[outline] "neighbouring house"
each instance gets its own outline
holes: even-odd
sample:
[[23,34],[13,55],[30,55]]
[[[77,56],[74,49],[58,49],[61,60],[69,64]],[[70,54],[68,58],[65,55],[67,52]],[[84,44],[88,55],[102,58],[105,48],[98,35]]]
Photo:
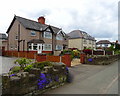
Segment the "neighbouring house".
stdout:
[[8,39],[6,34],[4,33],[0,33],[0,50],[7,50],[7,39]]
[[38,22],[36,21],[35,21],[21,17],[15,15],[7,31],[8,37],[8,50],[13,51],[11,50],[22,51],[37,51],[39,53],[55,53],[56,51],[60,51],[68,47],[68,41],[67,36],[63,30],[59,28],[49,25],[45,24],[45,18],[42,16],[38,18]]
[[88,48],[95,49],[96,47],[96,42],[95,38],[91,36],[85,32],[80,30],[74,30],[67,34],[69,37],[68,44],[68,48],[79,48],[77,49],[82,50]]
[[96,45],[97,49],[103,49],[107,48],[111,46],[112,42],[111,42],[108,40],[101,40],[97,42]]

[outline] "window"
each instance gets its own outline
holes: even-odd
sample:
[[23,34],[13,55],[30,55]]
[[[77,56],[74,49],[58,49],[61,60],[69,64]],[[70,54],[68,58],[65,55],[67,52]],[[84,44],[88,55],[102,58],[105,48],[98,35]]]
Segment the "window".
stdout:
[[45,32],[44,33],[44,37],[47,38],[52,39],[52,33],[47,31]]
[[32,44],[29,44],[28,46],[29,50],[32,50]]
[[89,40],[89,44],[91,44],[91,40]]
[[31,31],[31,36],[36,36],[36,32],[35,31]]
[[43,49],[45,51],[52,51],[52,44],[44,44]]
[[37,50],[37,44],[34,44],[32,43],[28,45],[29,50]]
[[63,36],[59,34],[56,36],[57,41],[58,40],[63,40]]
[[10,50],[13,50],[13,46],[9,47],[12,49]]
[[63,46],[61,45],[56,45],[56,50],[62,50],[63,48]]
[[33,50],[37,50],[37,44],[33,44]]
[[86,38],[85,40],[84,38],[83,41],[86,45],[87,42]]
[[104,47],[108,47],[108,44],[104,44]]
[[15,40],[18,40],[18,35],[16,35],[15,38]]

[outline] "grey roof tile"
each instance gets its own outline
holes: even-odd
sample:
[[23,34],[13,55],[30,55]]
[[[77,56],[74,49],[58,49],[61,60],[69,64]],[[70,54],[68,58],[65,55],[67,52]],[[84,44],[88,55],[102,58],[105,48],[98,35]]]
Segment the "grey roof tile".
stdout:
[[[51,25],[42,24],[38,22],[28,19],[22,17],[16,16],[15,17],[25,28],[35,30],[40,31],[42,30],[40,29],[45,30]],[[60,31],[62,29],[52,26],[51,27],[54,33],[56,33]]]

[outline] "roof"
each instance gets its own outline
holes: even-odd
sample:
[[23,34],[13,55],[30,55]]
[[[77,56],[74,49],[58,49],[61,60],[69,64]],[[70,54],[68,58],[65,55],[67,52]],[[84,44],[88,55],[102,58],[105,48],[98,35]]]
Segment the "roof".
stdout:
[[96,43],[97,44],[110,44],[112,43],[108,40],[101,40]]
[[28,42],[29,43],[46,43],[42,40],[38,39],[33,39]]
[[3,33],[0,33],[0,39],[1,39],[4,40],[2,39],[7,40],[7,35]]
[[82,38],[91,40],[95,40],[96,39],[85,32],[80,30],[74,30],[72,31],[71,32],[66,35],[68,35],[70,39]]
[[28,19],[18,16],[14,16],[13,20],[10,25],[7,31],[7,33],[8,33],[13,24],[15,20],[17,20],[27,29],[38,31],[41,31],[46,30],[46,29],[51,27],[51,28],[55,34],[56,33],[58,32],[62,29],[56,27],[44,24],[39,23],[39,22]]

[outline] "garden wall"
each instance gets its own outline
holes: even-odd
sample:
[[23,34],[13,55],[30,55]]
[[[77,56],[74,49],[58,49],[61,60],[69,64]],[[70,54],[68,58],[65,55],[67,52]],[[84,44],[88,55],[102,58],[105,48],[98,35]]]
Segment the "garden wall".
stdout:
[[34,68],[32,69],[28,72],[20,72],[16,74],[8,75],[10,74],[3,74],[2,77],[2,85],[3,87],[2,92],[3,96],[5,96],[3,95],[9,96],[9,94],[14,94],[11,96],[16,96],[16,94],[24,95],[25,94],[32,94],[27,96],[32,96],[40,94],[46,91],[46,90],[58,87],[62,85],[66,82],[68,75],[68,71],[67,67],[63,64],[55,63],[53,63],[53,66],[45,66],[43,70],[37,69],[39,68]]
[[85,64],[98,65],[107,65],[119,59],[120,59],[120,55],[111,55],[101,56],[97,56],[93,55],[95,56],[87,56],[85,59]]

